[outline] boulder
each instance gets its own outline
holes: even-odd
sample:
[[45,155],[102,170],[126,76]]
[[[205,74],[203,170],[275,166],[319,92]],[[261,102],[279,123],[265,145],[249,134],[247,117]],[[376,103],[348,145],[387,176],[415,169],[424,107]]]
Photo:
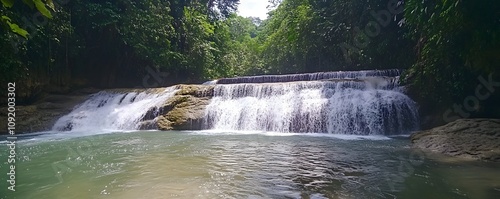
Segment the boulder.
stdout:
[[205,114],[205,108],[209,103],[213,93],[214,86],[210,85],[180,85],[176,88],[180,90],[172,97],[169,98],[159,110],[159,116],[155,119],[156,121],[157,128],[161,130],[201,130],[204,116]]
[[414,147],[443,154],[450,156],[469,159],[500,162],[500,119],[460,119],[445,125],[423,131],[417,132],[411,135],[411,142]]

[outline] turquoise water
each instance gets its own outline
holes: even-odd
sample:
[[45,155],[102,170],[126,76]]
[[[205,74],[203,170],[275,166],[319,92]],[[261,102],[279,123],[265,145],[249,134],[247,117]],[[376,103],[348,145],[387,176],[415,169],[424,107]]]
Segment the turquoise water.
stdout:
[[[141,131],[137,132],[122,132],[50,133],[20,138],[17,144],[16,179],[16,192],[9,191],[5,179],[0,182],[2,198],[149,198],[357,198],[493,198],[500,198],[500,165],[491,163],[465,162],[433,155],[424,154],[409,147],[409,140],[405,138],[339,136],[322,134],[302,134],[235,132],[228,133],[216,132],[176,132]],[[2,180],[8,171],[6,142],[2,142],[0,155]]]

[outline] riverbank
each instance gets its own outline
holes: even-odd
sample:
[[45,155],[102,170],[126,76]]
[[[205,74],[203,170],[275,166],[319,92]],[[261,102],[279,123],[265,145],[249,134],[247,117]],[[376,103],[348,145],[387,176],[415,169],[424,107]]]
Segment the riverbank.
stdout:
[[473,160],[500,162],[500,119],[460,119],[442,126],[436,127],[428,130],[417,132],[411,135],[411,140],[413,147],[421,149],[425,151],[430,151],[443,154],[454,157]]

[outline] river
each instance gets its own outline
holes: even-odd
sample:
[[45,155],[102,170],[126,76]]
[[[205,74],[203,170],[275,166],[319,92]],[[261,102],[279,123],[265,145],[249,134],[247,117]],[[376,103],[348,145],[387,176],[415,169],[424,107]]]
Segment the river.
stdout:
[[[17,144],[16,181],[16,192],[9,191],[3,198],[35,198],[39,199],[74,198],[257,198],[434,198],[498,198],[500,194],[500,164],[474,162],[458,162],[433,155],[428,155],[410,148],[408,137],[364,136],[319,134],[270,133],[241,131],[228,132],[212,131],[181,132],[177,131],[127,131],[123,132],[50,132],[20,137]],[[7,167],[1,166],[1,173],[8,173]],[[5,194],[7,185],[4,180],[1,184]],[[6,154],[1,152],[1,160],[7,159]],[[4,141],[1,148],[6,148]]]

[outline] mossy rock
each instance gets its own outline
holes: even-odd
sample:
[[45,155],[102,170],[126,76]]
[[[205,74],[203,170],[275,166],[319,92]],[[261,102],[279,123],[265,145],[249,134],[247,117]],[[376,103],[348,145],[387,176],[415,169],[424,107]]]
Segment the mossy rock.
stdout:
[[162,117],[158,118],[158,125],[161,130],[198,130],[202,128],[202,122],[205,112],[205,108],[208,104],[210,99],[206,97],[204,98],[199,98],[192,96],[174,96],[172,101],[173,103],[168,105],[171,110],[165,113]]
[[172,97],[168,99],[160,109],[160,115],[157,119],[158,128],[161,130],[199,130],[202,128],[202,124],[205,113],[205,108],[208,104],[213,94],[214,86],[200,85],[178,85],[176,88],[180,90]]
[[196,97],[209,97],[213,96],[213,91],[215,86],[211,85],[177,85],[177,89],[179,89],[179,90],[176,95],[188,95]]

